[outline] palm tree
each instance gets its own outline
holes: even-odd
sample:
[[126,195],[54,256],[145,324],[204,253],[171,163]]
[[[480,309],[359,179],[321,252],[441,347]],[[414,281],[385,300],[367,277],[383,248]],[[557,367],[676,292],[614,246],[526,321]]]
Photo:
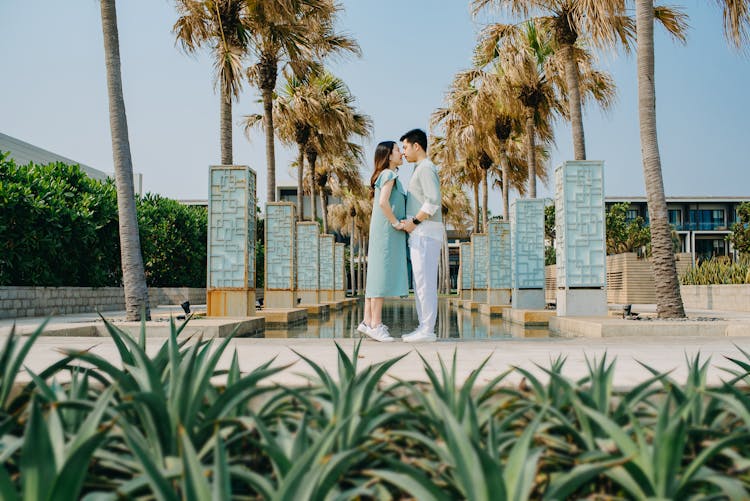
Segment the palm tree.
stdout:
[[[657,316],[664,318],[680,318],[685,316],[676,269],[664,189],[657,135],[656,120],[654,72],[654,20],[658,19],[673,36],[683,41],[687,18],[678,11],[673,11],[660,7],[654,7],[653,0],[635,0],[636,11],[639,117],[644,176],[649,214],[652,245],[652,257],[657,298]],[[737,1],[725,0],[722,3],[725,35],[733,46],[740,47],[747,42],[750,23],[750,3],[746,0]]]
[[[362,147],[351,141],[353,135],[363,139],[372,132],[372,121],[369,116],[359,113],[355,106],[355,98],[341,79],[328,72],[322,72],[310,81],[317,95],[319,107],[312,123],[315,131],[309,139],[306,154],[310,171],[311,197],[315,208],[315,194],[320,190],[324,233],[327,228],[327,205],[326,186],[330,178],[335,177],[345,181],[359,176],[359,171],[355,166],[362,163]],[[316,209],[312,211],[315,218]]]
[[350,237],[350,274],[352,291],[353,295],[357,295],[357,285],[361,285],[361,281],[357,279],[355,268],[355,257],[354,253],[355,245],[359,243],[359,252],[362,253],[362,244],[364,239],[357,236],[363,234],[362,229],[363,218],[361,213],[367,209],[366,202],[369,197],[369,193],[362,182],[361,178],[357,176],[352,182],[345,187],[337,184],[332,191],[333,195],[340,199],[341,203],[331,205],[328,214],[328,223],[332,229],[339,231],[342,235]]
[[267,201],[275,201],[276,196],[273,101],[279,67],[283,63],[288,63],[296,75],[301,76],[318,67],[322,58],[331,53],[349,52],[359,54],[361,50],[353,39],[335,32],[334,25],[341,6],[334,0],[276,0],[248,2],[248,16],[251,29],[251,47],[258,61],[247,70],[248,80],[260,90],[264,111],[267,166]]
[[477,70],[466,70],[456,74],[446,98],[447,106],[437,110],[431,115],[430,128],[443,127],[444,139],[437,140],[438,149],[433,155],[443,167],[446,172],[452,174],[453,182],[471,185],[474,193],[474,232],[480,232],[479,201],[479,186],[484,185],[484,212],[487,212],[487,193],[486,172],[480,163],[481,155],[486,144],[486,137],[481,135],[476,113],[476,104],[479,92],[476,82]]
[[176,4],[179,17],[173,28],[177,41],[187,53],[193,53],[207,44],[210,48],[216,73],[215,80],[220,92],[220,135],[221,165],[233,165],[232,140],[232,101],[238,98],[241,90],[243,59],[247,53],[251,28],[248,22],[246,7],[246,0],[177,0]]
[[115,0],[100,0],[106,71],[107,75],[110,124],[113,148],[113,157],[117,195],[121,258],[127,321],[140,321],[142,311],[146,319],[150,321],[150,310],[146,280],[141,250],[135,203],[132,164],[128,133],[127,119],[123,96],[118,32]]
[[[625,14],[625,0],[602,0],[593,2],[580,0],[472,0],[472,6],[475,14],[490,6],[504,7],[513,15],[526,20],[532,12],[541,14],[533,19],[534,23],[553,35],[554,47],[562,61],[560,75],[564,75],[564,86],[567,96],[567,115],[571,119],[575,160],[586,160],[585,140],[581,106],[585,103],[585,94],[582,89],[580,61],[582,54],[581,42],[590,43],[598,47],[611,47],[619,40],[626,41],[633,38],[634,25],[631,18]],[[611,84],[609,88],[601,87],[605,92],[598,101],[606,108],[611,104],[614,91],[614,87],[607,75],[600,73],[603,78],[602,83]]]
[[[273,108],[274,122],[276,135],[284,144],[296,146],[298,151],[296,163],[297,175],[297,216],[299,221],[304,221],[304,185],[303,181],[304,173],[305,154],[311,136],[313,132],[315,118],[320,112],[319,99],[316,93],[316,89],[308,79],[299,78],[293,75],[286,75],[284,86],[279,96],[274,102]],[[251,129],[264,123],[265,119],[264,114],[253,114],[245,116],[245,132],[248,137]]]
[[[338,153],[327,153],[322,155],[320,164],[316,172],[316,182],[320,197],[322,212],[323,232],[327,234],[329,225],[328,202],[329,196],[341,191],[346,187],[353,190],[361,181],[360,172],[358,166],[362,159],[361,149],[358,145],[351,143],[344,143],[344,154]],[[359,192],[364,193],[364,187],[355,189]]]
[[659,317],[682,318],[685,314],[679,287],[679,281],[672,247],[671,232],[668,217],[656,132],[653,29],[654,10],[652,2],[648,0],[636,0],[637,40],[639,116],[644,175],[647,197],[652,245],[652,260],[654,272],[657,301],[657,312]]
[[503,95],[508,100],[503,104],[516,115],[522,116],[523,132],[526,142],[526,151],[528,172],[528,196],[536,199],[537,159],[537,139],[543,143],[549,143],[553,141],[552,120],[555,115],[565,116],[565,110],[560,101],[559,89],[548,76],[550,58],[553,53],[549,33],[541,30],[532,22],[526,22],[522,27],[508,26],[500,28],[503,34],[495,45],[499,60],[504,69],[505,87],[511,90]]

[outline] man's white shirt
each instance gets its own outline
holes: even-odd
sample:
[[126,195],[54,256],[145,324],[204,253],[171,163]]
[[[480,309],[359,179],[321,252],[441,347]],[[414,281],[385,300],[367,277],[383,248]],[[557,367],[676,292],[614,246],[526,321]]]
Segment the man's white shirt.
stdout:
[[[444,238],[444,227],[443,223],[429,220],[424,220],[411,232],[410,236],[429,238],[443,242]],[[420,167],[434,169],[437,175],[435,166],[427,157],[416,164],[414,170],[414,174]],[[440,207],[436,205],[424,202],[420,210],[432,216]],[[412,219],[417,214],[407,214],[407,219]],[[415,176],[413,173],[410,183],[415,182]]]

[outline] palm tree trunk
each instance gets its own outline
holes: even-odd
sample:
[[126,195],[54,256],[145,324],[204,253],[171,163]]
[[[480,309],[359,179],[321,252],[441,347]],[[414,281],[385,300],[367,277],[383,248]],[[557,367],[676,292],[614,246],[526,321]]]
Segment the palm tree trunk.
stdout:
[[474,201],[474,227],[473,229],[475,233],[479,233],[479,187],[478,183],[473,183]]
[[311,211],[311,217],[313,222],[317,222],[317,213],[316,190],[316,178],[315,173],[316,155],[308,153],[307,157],[308,161],[308,165],[310,170],[310,189]]
[[367,252],[365,249],[368,249],[370,244],[369,237],[364,237],[362,240],[362,247],[365,247],[359,253],[360,262],[359,267],[359,283],[362,284],[362,294],[364,294],[367,289]]
[[352,216],[350,236],[350,285],[353,297],[356,296],[355,281],[354,250],[355,242],[355,220]]
[[113,149],[113,157],[118,205],[118,213],[121,255],[126,312],[126,319],[131,322],[140,320],[142,311],[146,319],[150,320],[150,311],[146,281],[140,243],[134,193],[132,165],[129,141],[126,113],[123,94],[115,0],[100,0],[106,72],[107,76],[110,124]]
[[502,188],[503,210],[503,218],[505,221],[509,221],[509,189],[510,185],[509,174],[509,161],[506,150],[502,152],[501,158],[502,180]]
[[656,121],[654,72],[654,37],[653,33],[654,15],[653,0],[636,0],[638,88],[640,133],[642,149],[644,176],[650,222],[652,245],[652,258],[657,304],[657,313],[660,318],[684,318],[685,315],[675,263],[664,190],[657,136]]
[[328,210],[327,197],[325,193],[325,187],[321,185],[320,190],[320,197],[321,203],[322,213],[323,233],[328,233],[328,220],[327,222]]
[[482,205],[482,232],[487,233],[488,217],[488,170],[484,170],[483,180],[482,178],[483,189],[482,198],[483,196]]
[[220,92],[220,143],[221,165],[233,165],[233,152],[232,143],[233,139],[232,132],[232,99],[229,91],[222,86]]
[[532,199],[536,199],[536,159],[535,136],[534,114],[534,110],[528,107],[525,125],[525,129],[527,144],[528,183],[529,187],[529,192],[528,197]]
[[304,221],[304,206],[303,201],[304,197],[303,188],[304,155],[304,145],[298,145],[299,150],[298,157],[297,188],[297,218],[300,222]]
[[268,89],[264,88],[262,91],[264,114],[267,166],[267,202],[276,202],[275,161],[274,128],[273,117],[273,89]]
[[363,255],[365,243],[365,232],[360,229],[359,242],[359,252],[357,252],[357,290],[360,294],[364,294],[365,290],[362,279],[364,274],[363,274],[362,270],[364,267],[364,262]]
[[586,160],[585,144],[585,140],[582,115],[582,108],[579,81],[579,68],[574,53],[573,45],[569,44],[562,44],[561,49],[565,67],[565,74],[566,86],[568,93],[568,104],[573,136],[574,160]]
[[449,249],[447,235],[447,231],[443,230],[443,265],[444,273],[443,286],[445,294],[451,294],[451,289],[450,270]]

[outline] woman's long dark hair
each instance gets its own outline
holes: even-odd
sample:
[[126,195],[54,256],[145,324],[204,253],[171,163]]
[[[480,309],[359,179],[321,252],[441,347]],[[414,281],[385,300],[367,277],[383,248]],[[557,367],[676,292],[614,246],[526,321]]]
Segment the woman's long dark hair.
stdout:
[[377,145],[374,156],[374,172],[370,181],[370,192],[371,197],[374,197],[375,189],[375,184],[380,174],[386,169],[390,168],[390,156],[396,143],[393,141],[383,141]]

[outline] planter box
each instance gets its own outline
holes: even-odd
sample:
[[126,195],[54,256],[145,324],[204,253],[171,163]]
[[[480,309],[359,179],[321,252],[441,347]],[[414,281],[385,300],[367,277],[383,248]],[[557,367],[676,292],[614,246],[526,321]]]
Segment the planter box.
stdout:
[[[639,259],[635,253],[625,253],[607,256],[607,302],[617,304],[655,304],[656,300],[652,265],[649,259]],[[678,275],[683,275],[692,264],[690,254],[678,253],[676,257],[676,262]]]
[[681,285],[681,292],[685,308],[694,309],[708,309],[730,311],[750,312],[750,284],[742,284],[740,285]]

